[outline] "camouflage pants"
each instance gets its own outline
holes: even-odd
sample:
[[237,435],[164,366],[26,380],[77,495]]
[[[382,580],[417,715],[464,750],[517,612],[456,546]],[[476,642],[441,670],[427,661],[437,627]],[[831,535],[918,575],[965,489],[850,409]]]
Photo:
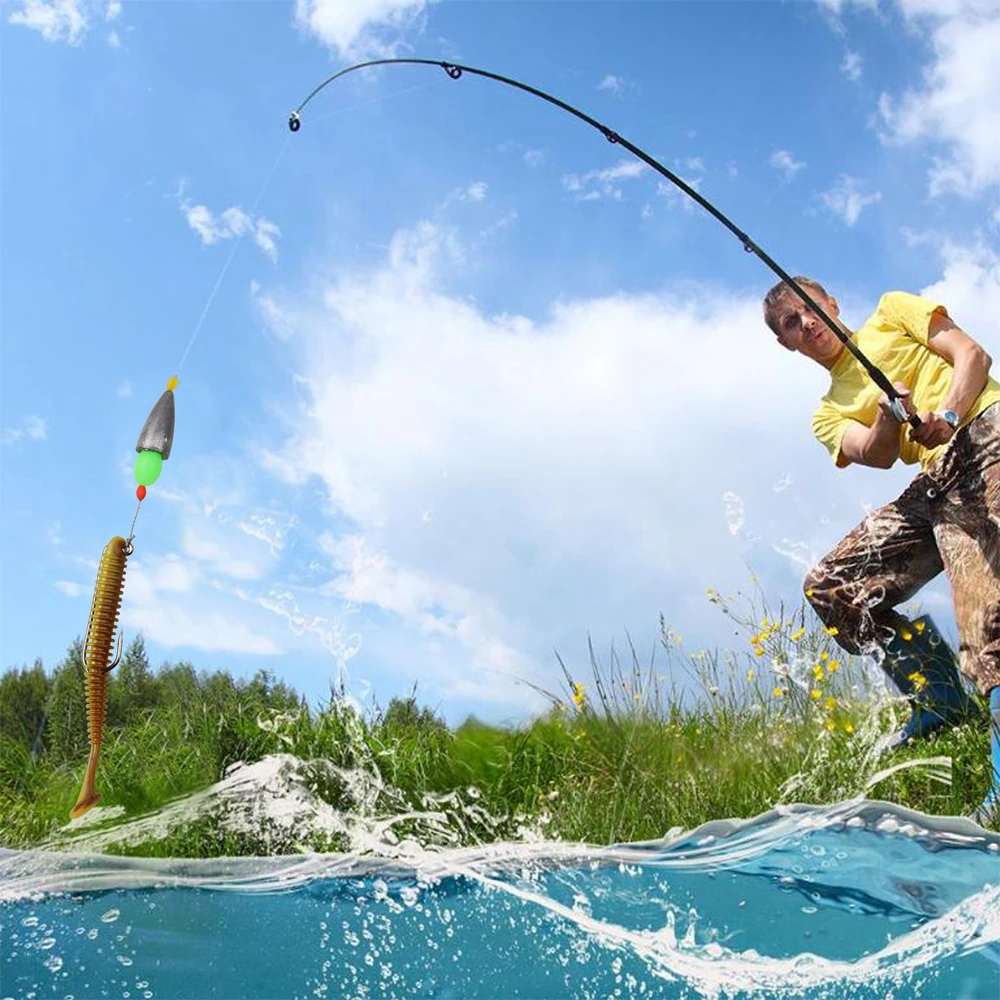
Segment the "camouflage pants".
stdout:
[[808,574],[803,584],[809,601],[826,627],[837,627],[836,642],[849,653],[856,654],[884,647],[908,620],[894,610],[944,569],[951,585],[960,641],[959,656],[961,671],[984,695],[1000,682],[1000,404],[994,404],[956,434],[949,447],[928,470],[918,475],[897,499],[868,515]]

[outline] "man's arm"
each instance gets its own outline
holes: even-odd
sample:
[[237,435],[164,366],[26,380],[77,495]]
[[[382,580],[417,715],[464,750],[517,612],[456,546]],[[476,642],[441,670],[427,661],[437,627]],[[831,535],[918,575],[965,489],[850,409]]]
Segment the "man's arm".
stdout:
[[943,409],[949,409],[958,414],[960,420],[964,418],[986,385],[992,360],[988,354],[976,341],[954,324],[950,318],[941,313],[935,313],[931,318],[928,333],[928,345],[931,350],[946,360],[954,368],[950,391],[943,404]]
[[[986,385],[992,360],[988,353],[971,337],[963,331],[944,313],[937,312],[932,315],[928,330],[928,348],[952,365],[953,375],[949,393],[942,405],[942,409],[955,411],[962,421]],[[842,439],[841,454],[844,465],[853,462],[879,468],[890,468],[899,457],[900,442],[899,433],[901,426],[889,411],[887,398],[883,396],[875,423],[870,428],[853,421]],[[935,447],[948,441],[955,431],[937,414],[929,412],[921,415],[922,427],[909,431],[913,440],[928,447]],[[901,382],[894,385],[902,396],[907,413],[912,415],[913,409],[906,388]]]
[[[845,466],[851,462],[877,468],[890,468],[899,457],[901,425],[890,412],[888,396],[882,395],[876,419],[870,428],[853,420],[845,433],[841,443],[839,465]],[[902,383],[895,383],[895,388],[900,394],[908,413],[912,413],[908,390]]]

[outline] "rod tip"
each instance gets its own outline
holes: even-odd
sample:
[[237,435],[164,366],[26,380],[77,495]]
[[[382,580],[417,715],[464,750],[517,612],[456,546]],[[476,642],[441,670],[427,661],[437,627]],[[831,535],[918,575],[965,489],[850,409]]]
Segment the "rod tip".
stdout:
[[293,112],[288,119],[288,124],[291,131],[296,132],[301,128],[301,120],[297,112]]

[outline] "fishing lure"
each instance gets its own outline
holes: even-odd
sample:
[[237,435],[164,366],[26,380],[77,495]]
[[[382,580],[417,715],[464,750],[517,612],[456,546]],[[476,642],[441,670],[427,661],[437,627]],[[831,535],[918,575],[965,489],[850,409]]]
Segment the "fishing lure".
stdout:
[[78,800],[69,813],[72,820],[82,816],[101,800],[102,796],[95,791],[96,770],[102,742],[108,695],[108,674],[120,663],[124,633],[118,630],[117,647],[112,662],[108,662],[114,642],[123,595],[127,559],[133,552],[134,527],[147,488],[159,478],[163,461],[169,458],[174,433],[175,411],[173,392],[179,382],[176,376],[168,381],[167,388],[152,409],[142,429],[136,446],[137,456],[134,468],[138,502],[129,537],[114,536],[104,548],[99,564],[84,646],[83,659],[86,676],[90,754]]
[[386,64],[414,64],[440,66],[452,80],[457,80],[466,72],[500,82],[527,92],[548,102],[575,116],[600,131],[609,142],[622,146],[668,179],[715,217],[741,241],[745,250],[756,254],[769,268],[798,293],[802,299],[829,327],[888,397],[895,417],[901,423],[908,421],[915,428],[921,425],[920,417],[907,414],[899,393],[881,370],[868,359],[796,281],[721,212],[696,191],[643,150],[629,142],[613,130],[565,102],[538,89],[504,76],[476,68],[438,60],[411,58],[392,58],[368,61],[350,66],[332,75],[315,88],[289,116],[288,125],[292,133],[298,132],[302,126],[301,111],[326,86],[345,74],[367,67]]

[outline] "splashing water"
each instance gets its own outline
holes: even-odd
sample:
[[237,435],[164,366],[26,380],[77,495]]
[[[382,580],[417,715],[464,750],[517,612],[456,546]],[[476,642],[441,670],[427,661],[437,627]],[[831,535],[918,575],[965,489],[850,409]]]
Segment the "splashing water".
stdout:
[[0,852],[3,997],[427,997],[813,998],[994,1000],[1000,993],[1000,837],[959,818],[930,817],[881,802],[859,800],[832,806],[787,806],[747,822],[717,821],[671,839],[603,848],[541,840],[461,848],[398,841],[391,857],[352,852],[199,861],[131,858],[44,851]]

